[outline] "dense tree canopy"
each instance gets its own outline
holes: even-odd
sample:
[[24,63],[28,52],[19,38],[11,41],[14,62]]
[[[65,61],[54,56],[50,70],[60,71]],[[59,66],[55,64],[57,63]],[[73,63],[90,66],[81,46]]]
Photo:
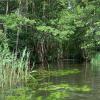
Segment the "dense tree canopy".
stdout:
[[[31,59],[35,61],[43,62],[48,60],[49,61],[62,58],[86,58],[90,59],[91,57],[95,52],[100,50],[100,0],[1,0],[0,3],[0,19],[1,25],[0,23],[1,26],[3,22],[4,29],[4,38],[6,38],[6,42],[7,42],[11,51],[15,51],[19,53],[23,50],[23,48],[27,47],[31,54]],[[3,32],[0,31],[0,42],[3,43],[2,38],[3,36]]]

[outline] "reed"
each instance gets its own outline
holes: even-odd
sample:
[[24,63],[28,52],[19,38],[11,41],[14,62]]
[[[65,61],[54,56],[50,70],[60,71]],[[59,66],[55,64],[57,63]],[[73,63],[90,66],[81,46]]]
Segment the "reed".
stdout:
[[9,50],[7,45],[2,46],[4,47],[0,46],[0,87],[2,87],[2,88],[7,85],[9,85],[11,88],[12,84],[16,84],[16,82],[20,81],[27,80],[27,79],[29,75],[28,63],[29,61],[29,51],[28,53],[26,48],[25,48],[22,53],[20,57],[21,58],[17,58],[16,54],[11,53]]

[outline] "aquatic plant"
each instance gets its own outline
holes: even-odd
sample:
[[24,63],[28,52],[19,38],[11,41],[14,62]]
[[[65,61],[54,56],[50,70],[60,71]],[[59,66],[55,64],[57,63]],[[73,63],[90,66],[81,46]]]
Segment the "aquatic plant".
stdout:
[[10,94],[5,96],[5,100],[31,100],[30,97],[31,99],[31,94],[28,93],[28,88],[24,87],[23,88],[21,87],[19,88],[10,90],[6,92],[6,93]]
[[[22,87],[14,89],[13,89],[10,91],[8,91],[9,96],[8,94],[5,99],[6,100],[67,100],[64,98],[67,98],[73,95],[71,94],[74,92],[87,93],[91,92],[91,88],[87,85],[80,86],[72,85],[65,83],[67,84],[61,84],[55,85],[53,84],[49,85],[51,84],[46,85],[48,84],[44,84],[44,86],[40,84],[40,88],[37,88],[35,91],[32,87],[32,89],[28,87]],[[46,92],[46,96],[45,94]],[[42,93],[44,94],[41,94]]]
[[[67,83],[65,84],[58,84],[48,83],[44,83],[44,85],[42,84],[40,84],[40,87],[36,90],[38,91],[34,92],[34,94],[35,100],[45,100],[43,99],[48,100],[68,100],[65,98],[67,98],[73,95],[71,94],[75,92],[76,93],[80,92],[78,93],[90,93],[92,89],[87,85],[77,86],[79,85],[71,85]],[[41,94],[41,93],[45,94],[46,92],[46,96]]]
[[67,70],[60,70],[62,69],[55,71],[57,70],[47,70],[39,69],[35,72],[34,73],[34,74],[31,73],[34,78],[35,76],[37,80],[43,80],[43,79],[51,76],[56,77],[63,76],[76,74],[80,73],[80,70],[78,69],[73,69],[69,70],[71,69]]
[[21,58],[17,58],[16,54],[11,53],[9,50],[8,45],[2,45],[4,46],[0,46],[0,81],[1,79],[0,83],[0,87],[4,87],[4,85],[8,85],[9,84],[10,86],[17,81],[24,79],[27,79],[27,77],[29,74],[28,67],[29,57],[29,53],[28,53],[26,48],[24,49],[20,57]]
[[91,90],[91,88],[87,85],[80,86],[80,87],[76,85],[72,85],[65,83],[67,84],[59,84],[55,85],[51,84],[50,86],[50,83],[47,87],[46,85],[38,89],[38,90],[42,90],[43,92],[43,90],[48,91],[55,91],[62,90],[71,91],[75,92],[73,91],[80,92],[90,92]]
[[[52,91],[46,99],[47,100],[68,100],[66,99],[72,95],[71,92],[82,92],[86,93],[91,91],[90,87],[89,87],[86,85],[80,87],[76,86],[72,86],[67,84],[58,84],[60,85],[55,85],[56,88],[53,89],[53,88],[52,86],[51,89],[52,87],[51,91],[52,89],[53,93]],[[43,100],[43,99],[42,98],[42,100]]]
[[98,53],[92,58],[91,63],[91,64],[96,66],[100,66],[100,53]]
[[64,98],[66,98],[70,96],[69,93],[68,93],[65,91],[59,91],[57,92],[52,93],[45,99],[48,100],[64,100]]

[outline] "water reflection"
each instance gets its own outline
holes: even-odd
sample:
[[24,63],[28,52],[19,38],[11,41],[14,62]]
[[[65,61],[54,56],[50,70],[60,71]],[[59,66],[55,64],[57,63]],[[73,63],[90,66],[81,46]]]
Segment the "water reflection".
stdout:
[[[46,77],[39,81],[35,80],[31,78],[28,82],[18,82],[18,83],[13,85],[12,88],[0,89],[0,100],[100,100],[100,95],[99,97],[100,91],[100,70],[98,70],[98,67],[94,67],[89,64],[85,63],[81,64],[73,63],[60,62],[62,63],[52,64],[49,65],[49,70],[57,71],[62,70],[71,70],[76,69],[80,70],[80,73],[74,74],[65,75],[61,76],[52,76]],[[44,68],[46,68],[45,65]],[[91,92],[90,90],[91,87]]]

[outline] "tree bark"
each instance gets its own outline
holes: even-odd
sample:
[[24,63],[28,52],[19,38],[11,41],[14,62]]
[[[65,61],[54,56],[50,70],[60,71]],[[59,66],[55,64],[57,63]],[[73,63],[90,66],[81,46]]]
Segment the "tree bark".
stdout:
[[9,8],[9,1],[7,0],[6,5],[6,16],[8,14]]

